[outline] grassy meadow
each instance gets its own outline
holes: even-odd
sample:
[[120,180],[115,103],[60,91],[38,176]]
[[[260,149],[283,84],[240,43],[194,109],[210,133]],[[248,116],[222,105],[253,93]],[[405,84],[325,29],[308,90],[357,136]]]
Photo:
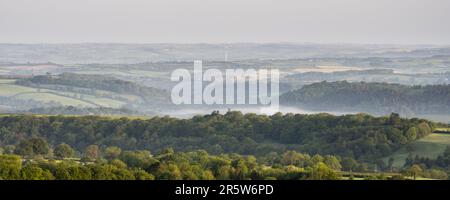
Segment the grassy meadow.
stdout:
[[394,166],[399,167],[403,166],[406,159],[410,153],[414,156],[417,155],[423,157],[435,158],[439,155],[442,154],[447,146],[450,145],[450,134],[442,134],[434,133],[414,142],[403,147],[392,155],[386,158],[386,162],[390,157],[394,158]]

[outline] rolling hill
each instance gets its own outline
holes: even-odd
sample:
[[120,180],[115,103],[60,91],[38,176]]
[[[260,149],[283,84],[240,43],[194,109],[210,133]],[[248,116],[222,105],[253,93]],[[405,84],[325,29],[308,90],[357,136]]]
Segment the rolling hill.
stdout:
[[280,98],[281,105],[298,106],[313,110],[347,112],[365,112],[377,115],[385,115],[393,112],[408,116],[420,114],[443,114],[448,116],[450,112],[450,85],[407,86],[398,84],[378,83],[354,82],[341,81],[339,82],[323,82],[307,85],[300,89],[285,93]]
[[444,152],[447,146],[450,146],[450,134],[438,133],[433,133],[409,144],[403,147],[385,159],[394,158],[394,167],[401,167],[405,164],[405,159],[411,154],[414,158],[417,154],[417,156],[422,157],[426,157],[431,159],[435,159]]

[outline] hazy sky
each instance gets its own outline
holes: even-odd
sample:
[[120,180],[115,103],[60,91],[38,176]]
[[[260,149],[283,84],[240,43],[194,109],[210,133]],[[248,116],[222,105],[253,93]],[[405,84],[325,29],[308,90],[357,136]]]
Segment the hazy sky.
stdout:
[[0,43],[50,43],[103,42],[136,43],[164,43],[168,42],[185,43],[276,42],[353,43],[438,44],[450,44],[450,0],[0,0]]

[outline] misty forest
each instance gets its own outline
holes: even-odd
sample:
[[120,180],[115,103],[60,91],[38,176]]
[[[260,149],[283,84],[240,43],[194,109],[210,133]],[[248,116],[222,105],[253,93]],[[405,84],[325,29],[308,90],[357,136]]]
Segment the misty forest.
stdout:
[[[450,48],[445,46],[421,45],[342,45],[276,43],[270,44],[237,43],[228,44],[0,44],[0,180],[270,180],[421,180],[450,179]],[[171,80],[171,73],[177,69],[187,69],[192,73],[194,60],[203,60],[203,69],[279,69],[279,109],[275,112],[265,109],[263,105],[177,105],[171,102],[171,89],[178,83]],[[245,91],[249,93],[248,81],[244,78]]]

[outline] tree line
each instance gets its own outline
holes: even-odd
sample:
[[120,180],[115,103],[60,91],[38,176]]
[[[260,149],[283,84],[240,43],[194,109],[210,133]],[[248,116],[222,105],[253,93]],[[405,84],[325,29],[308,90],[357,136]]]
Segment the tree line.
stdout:
[[[404,145],[430,134],[436,125],[426,120],[401,118],[397,113],[384,117],[375,117],[364,114],[337,116],[326,114],[305,115],[301,114],[284,114],[278,113],[270,116],[264,115],[249,114],[234,111],[224,114],[216,112],[206,115],[199,115],[189,119],[182,119],[167,117],[155,117],[147,119],[113,118],[94,116],[85,116],[81,117],[69,116],[8,115],[0,117],[0,147],[12,149],[22,148],[22,143],[34,138],[38,138],[43,140],[53,147],[62,143],[66,143],[80,153],[88,146],[94,144],[103,148],[107,146],[116,146],[126,150],[148,150],[155,152],[167,148],[173,148],[177,151],[192,151],[201,149],[215,155],[226,153],[261,156],[273,153],[281,153],[291,150],[313,154],[329,154],[352,158],[361,162],[374,162],[394,152]],[[25,148],[25,152],[31,151]]]
[[[206,151],[176,152],[171,148],[162,150],[155,155],[146,150],[132,151],[123,151],[118,147],[112,146],[101,149],[96,145],[89,145],[81,155],[81,160],[69,145],[63,143],[52,149],[44,145],[46,141],[39,139],[31,139],[23,146],[30,145],[34,156],[21,156],[13,154],[7,150],[3,150],[3,154],[0,154],[0,180],[156,180],[241,180],[334,180],[341,179],[340,171],[342,167],[338,158],[330,155],[323,156],[317,155],[312,156],[291,151],[275,157],[269,157],[258,161],[254,156],[246,156],[235,154],[210,155]],[[14,152],[24,154],[21,149]]]

